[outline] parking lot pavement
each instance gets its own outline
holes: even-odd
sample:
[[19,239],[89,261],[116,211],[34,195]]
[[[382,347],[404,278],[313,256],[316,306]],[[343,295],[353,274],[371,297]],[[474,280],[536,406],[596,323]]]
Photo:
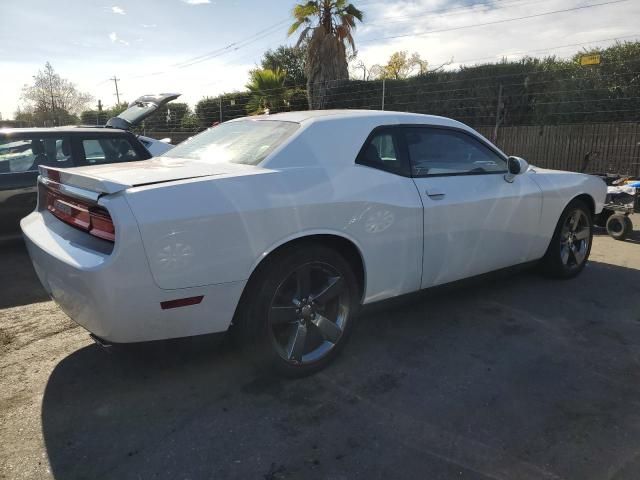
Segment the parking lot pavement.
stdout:
[[579,278],[569,281],[551,281],[529,271],[478,282],[363,313],[348,348],[335,364],[316,376],[295,381],[256,377],[249,361],[233,347],[206,339],[147,346],[108,354],[89,342],[86,332],[69,321],[43,294],[20,243],[2,249],[0,256],[0,370],[0,478],[171,478],[235,478],[278,479],[282,478],[571,479],[640,479],[640,234],[623,244],[600,234],[595,238],[591,262]]

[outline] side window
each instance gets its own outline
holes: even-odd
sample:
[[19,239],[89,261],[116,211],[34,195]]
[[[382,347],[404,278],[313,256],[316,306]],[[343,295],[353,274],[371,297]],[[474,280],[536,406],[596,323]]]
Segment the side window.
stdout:
[[506,161],[495,152],[477,140],[465,133],[452,130],[433,128],[405,128],[405,135],[413,176],[497,173],[507,172]]
[[94,139],[86,139],[82,141],[86,162],[89,164],[98,164],[124,162],[140,160],[141,158],[136,151],[128,139],[119,137],[110,138],[109,137]]
[[69,139],[65,137],[0,137],[0,173],[17,173],[22,172],[37,171],[39,165],[46,165],[64,167],[69,167],[74,165],[71,157],[71,145]]
[[398,174],[407,174],[405,166],[400,156],[394,131],[390,129],[384,129],[378,131],[372,135],[359,153],[356,163]]

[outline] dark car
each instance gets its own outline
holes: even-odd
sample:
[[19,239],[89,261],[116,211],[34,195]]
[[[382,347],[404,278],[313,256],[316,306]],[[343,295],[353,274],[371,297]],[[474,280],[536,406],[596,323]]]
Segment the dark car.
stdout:
[[62,168],[120,162],[136,161],[151,158],[150,154],[131,132],[117,129],[63,127],[59,128],[8,129],[0,131],[0,238],[19,233],[19,220],[29,214],[36,206],[36,187],[39,165],[48,165]]
[[[163,105],[179,96],[179,94],[145,95],[130,104],[129,108],[116,117],[110,119],[105,126],[89,127],[25,128],[0,129],[0,239],[19,234],[19,220],[34,210],[36,203],[38,168],[41,164],[63,168],[121,162],[144,160],[153,157],[149,150],[154,151],[152,143],[157,143],[167,150],[172,147],[152,139],[137,136],[128,130],[137,125]],[[157,152],[163,149],[155,148]]]

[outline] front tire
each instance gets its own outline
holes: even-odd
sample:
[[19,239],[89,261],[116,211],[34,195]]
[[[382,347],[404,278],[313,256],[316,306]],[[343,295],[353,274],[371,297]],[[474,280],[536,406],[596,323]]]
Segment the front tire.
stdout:
[[249,290],[242,298],[237,322],[243,341],[259,367],[267,366],[284,376],[297,377],[309,375],[322,369],[336,357],[347,341],[353,326],[354,317],[359,303],[357,281],[349,263],[336,251],[318,244],[304,244],[285,249],[268,258],[248,286]]
[[585,203],[580,200],[572,200],[561,215],[546,253],[542,260],[542,270],[550,276],[564,279],[573,278],[583,270],[588,260],[591,248],[593,235],[593,224],[591,212]]

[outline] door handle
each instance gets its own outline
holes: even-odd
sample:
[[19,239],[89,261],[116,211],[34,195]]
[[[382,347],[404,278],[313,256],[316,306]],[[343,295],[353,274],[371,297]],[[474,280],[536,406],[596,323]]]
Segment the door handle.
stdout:
[[425,191],[426,195],[431,198],[435,200],[442,199],[445,195],[445,193],[441,190],[437,188],[430,188],[426,190]]

